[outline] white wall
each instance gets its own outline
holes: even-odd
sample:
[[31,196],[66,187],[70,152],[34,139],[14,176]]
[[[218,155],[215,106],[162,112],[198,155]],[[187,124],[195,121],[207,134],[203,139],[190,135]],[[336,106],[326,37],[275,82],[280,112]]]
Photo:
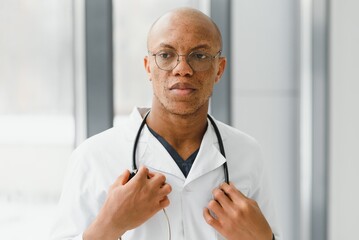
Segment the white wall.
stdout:
[[331,56],[330,65],[331,69],[330,88],[330,165],[329,222],[329,235],[331,240],[342,239],[358,239],[359,215],[359,173],[358,175],[359,167],[359,95],[359,17],[358,13],[359,5],[359,1],[355,0],[332,0],[331,13],[331,42],[330,46]]
[[232,98],[233,125],[255,137],[262,145],[265,159],[268,163],[279,221],[282,225],[283,239],[297,240],[299,236],[298,228],[299,218],[299,193],[297,177],[298,161],[298,92],[297,61],[298,57],[296,37],[298,31],[297,24],[298,8],[294,0],[281,0],[265,1],[254,0],[250,1],[232,1],[232,30],[233,34],[231,51],[232,55]]

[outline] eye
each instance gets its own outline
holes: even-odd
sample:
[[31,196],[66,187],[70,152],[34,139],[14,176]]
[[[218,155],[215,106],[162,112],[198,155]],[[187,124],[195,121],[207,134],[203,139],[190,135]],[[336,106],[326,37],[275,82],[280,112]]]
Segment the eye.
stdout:
[[173,58],[175,54],[172,52],[164,51],[162,51],[156,54],[156,55],[161,58],[161,59],[166,60]]
[[209,59],[209,55],[203,52],[194,52],[190,54],[190,58],[192,58],[192,59],[197,61],[201,61]]

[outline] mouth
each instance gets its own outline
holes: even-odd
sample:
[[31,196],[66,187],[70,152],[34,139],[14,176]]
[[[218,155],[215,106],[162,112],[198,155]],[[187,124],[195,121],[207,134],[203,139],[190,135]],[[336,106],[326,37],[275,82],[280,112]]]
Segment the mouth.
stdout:
[[171,92],[177,95],[183,96],[188,95],[196,91],[196,88],[192,85],[188,83],[177,83],[173,85],[168,89],[171,91]]

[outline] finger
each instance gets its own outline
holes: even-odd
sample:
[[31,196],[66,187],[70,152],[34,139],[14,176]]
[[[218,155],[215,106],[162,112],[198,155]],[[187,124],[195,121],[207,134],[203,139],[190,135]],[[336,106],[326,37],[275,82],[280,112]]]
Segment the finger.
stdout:
[[147,168],[144,166],[140,166],[140,167],[134,178],[141,179],[147,179],[148,177],[149,172],[148,168]]
[[169,206],[170,202],[167,196],[163,198],[159,203],[159,205],[161,209]]
[[208,224],[218,231],[218,230],[220,227],[221,226],[219,221],[212,216],[208,208],[204,208],[203,212],[203,216],[204,218],[207,223]]
[[171,185],[167,184],[165,184],[159,189],[159,193],[158,194],[160,197],[161,198],[168,195],[172,190],[172,189]]
[[225,214],[224,210],[220,204],[215,200],[210,200],[210,201],[207,206],[207,208],[215,214],[218,218],[221,218],[226,215]]
[[229,183],[231,184],[223,183],[220,185],[220,189],[225,192],[227,196],[234,202],[239,202],[244,200],[248,198],[234,186],[232,182]]
[[212,193],[214,198],[222,207],[226,209],[230,208],[230,207],[232,203],[231,199],[228,196],[224,191],[218,188],[217,188],[212,191]]
[[157,187],[161,187],[165,184],[166,180],[166,179],[165,175],[164,175],[160,173],[154,173],[154,175],[151,179],[151,183],[155,186]]
[[119,185],[123,185],[126,184],[130,175],[130,174],[129,170],[125,170],[121,175],[117,177],[117,178],[113,184],[112,186],[114,187]]
[[130,174],[129,170],[125,170],[123,174],[122,175],[121,181],[122,180],[120,183],[122,185],[126,184],[128,182],[130,175]]
[[149,170],[148,177],[148,178],[152,178],[155,174],[154,172],[150,172]]

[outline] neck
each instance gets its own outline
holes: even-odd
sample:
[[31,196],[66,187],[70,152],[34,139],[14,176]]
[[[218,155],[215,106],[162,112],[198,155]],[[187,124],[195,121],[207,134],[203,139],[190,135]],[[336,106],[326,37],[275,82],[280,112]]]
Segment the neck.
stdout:
[[201,143],[204,134],[207,128],[207,112],[208,108],[202,109],[197,112],[193,114],[187,115],[182,115],[170,113],[168,111],[164,112],[157,109],[159,108],[153,108],[150,113],[147,119],[147,125],[151,128],[166,140],[173,147],[174,147],[183,159],[187,159],[192,153],[198,149]]

